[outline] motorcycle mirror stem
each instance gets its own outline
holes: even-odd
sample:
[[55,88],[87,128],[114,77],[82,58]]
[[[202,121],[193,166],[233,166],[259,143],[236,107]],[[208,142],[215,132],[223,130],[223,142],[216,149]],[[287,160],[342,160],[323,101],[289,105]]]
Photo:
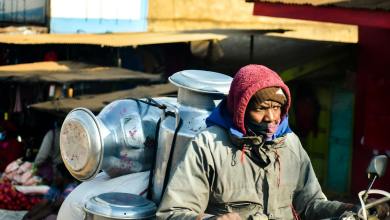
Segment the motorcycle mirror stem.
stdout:
[[388,157],[385,155],[377,155],[379,156],[375,156],[371,161],[367,169],[368,178],[370,181],[370,183],[367,189],[362,198],[363,198],[363,201],[366,202],[368,195],[368,191],[372,188],[373,184],[378,177],[382,177],[385,174],[387,165]]

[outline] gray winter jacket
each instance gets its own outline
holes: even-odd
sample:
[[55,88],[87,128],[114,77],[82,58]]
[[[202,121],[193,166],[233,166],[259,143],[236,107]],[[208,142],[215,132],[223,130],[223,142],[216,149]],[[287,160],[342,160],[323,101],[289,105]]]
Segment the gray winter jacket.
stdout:
[[295,133],[290,133],[262,146],[260,152],[265,161],[269,160],[269,164],[264,164],[253,155],[253,150],[243,152],[240,147],[234,145],[227,131],[217,126],[211,126],[200,133],[186,146],[187,151],[173,173],[157,212],[157,219],[194,219],[206,213],[218,216],[230,212],[237,212],[244,219],[280,219],[287,220],[300,218],[317,220],[342,214],[345,210],[345,204],[334,201],[328,201],[322,191],[314,172],[309,158]]

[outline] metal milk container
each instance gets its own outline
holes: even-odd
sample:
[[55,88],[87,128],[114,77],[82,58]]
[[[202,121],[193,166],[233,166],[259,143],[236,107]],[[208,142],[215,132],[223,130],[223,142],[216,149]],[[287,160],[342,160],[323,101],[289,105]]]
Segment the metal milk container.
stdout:
[[186,70],[174,74],[169,79],[170,82],[178,87],[177,106],[174,112],[174,116],[166,117],[161,124],[159,134],[155,169],[153,178],[152,193],[152,200],[158,204],[160,201],[169,176],[171,175],[170,170],[177,166],[179,160],[186,151],[186,145],[189,140],[195,136],[195,134],[206,127],[205,121],[211,112],[228,93],[232,79],[231,77],[218,73],[206,71],[194,70]]

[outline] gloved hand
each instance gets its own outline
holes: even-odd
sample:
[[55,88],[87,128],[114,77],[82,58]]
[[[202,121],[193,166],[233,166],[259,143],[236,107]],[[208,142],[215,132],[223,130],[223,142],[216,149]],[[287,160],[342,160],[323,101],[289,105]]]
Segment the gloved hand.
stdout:
[[[375,207],[370,208],[369,213],[376,216],[380,219],[386,219],[390,218],[390,207],[389,202],[384,202],[386,203],[381,203],[377,205],[373,206]],[[377,199],[371,198],[367,200],[366,204],[369,204],[374,202],[378,200]]]
[[219,216],[215,219],[217,220],[241,220],[241,217],[236,213],[227,213],[229,214],[225,214],[221,216]]
[[357,220],[359,219],[356,213],[358,212],[349,211],[347,211],[343,213],[339,218],[341,220]]
[[205,214],[200,215],[195,219],[198,220],[241,220],[241,217],[237,214],[239,213],[228,213],[220,216],[216,216]]

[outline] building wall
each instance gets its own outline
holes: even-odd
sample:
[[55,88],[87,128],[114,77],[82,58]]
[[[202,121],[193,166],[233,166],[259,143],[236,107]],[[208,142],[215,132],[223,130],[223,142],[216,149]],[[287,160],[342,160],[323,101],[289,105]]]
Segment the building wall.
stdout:
[[46,16],[46,0],[0,0],[0,22],[15,23],[31,23],[44,25]]
[[[390,123],[390,93],[387,91],[390,86],[390,81],[388,64],[390,55],[390,45],[387,40],[390,39],[390,29],[386,29],[363,27],[359,27],[359,56],[357,70],[357,86],[355,108],[355,125],[354,136],[353,163],[351,190],[355,193],[365,189],[368,184],[366,169],[372,157],[377,154],[390,154],[390,147],[388,127]],[[390,191],[390,173],[388,168],[387,173],[374,184],[374,188]]]
[[153,31],[173,31],[182,30],[205,29],[233,28],[240,29],[281,29],[290,30],[282,34],[280,33],[273,33],[269,35],[304,39],[321,40],[343,42],[357,42],[357,27],[352,25],[347,25],[299,20],[267,17],[253,15],[254,3],[247,3],[243,0],[204,0],[200,1],[194,0],[153,0],[149,2],[148,23],[148,30]]
[[303,39],[345,42],[357,42],[357,30],[356,26],[288,19],[253,16],[253,3],[247,3],[243,0],[205,0],[199,1],[191,0],[72,0],[0,0],[0,22],[20,24],[28,24],[33,23],[49,27],[51,33],[95,33],[118,32],[163,31],[178,31],[182,30],[232,28],[243,29],[284,29],[289,31],[282,33],[272,33],[269,35]]
[[336,193],[348,193],[350,190],[350,179],[352,155],[353,131],[353,117],[354,99],[355,99],[353,91],[348,90],[335,85],[333,89],[331,108],[331,114],[329,130],[329,140],[327,180],[326,179],[325,188],[329,191]]
[[147,30],[147,18],[148,0],[65,0],[51,0],[50,7],[50,33],[96,33],[119,32],[141,32]]

